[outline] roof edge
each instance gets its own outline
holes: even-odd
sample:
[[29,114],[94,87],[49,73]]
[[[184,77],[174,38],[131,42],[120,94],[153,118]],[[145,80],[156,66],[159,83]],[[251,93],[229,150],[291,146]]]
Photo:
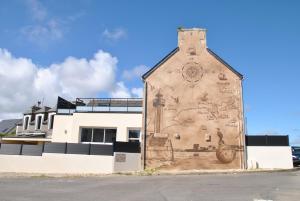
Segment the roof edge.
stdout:
[[230,70],[234,73],[242,80],[243,80],[243,75],[236,70],[230,65],[215,53],[211,50],[212,49],[207,48],[207,51],[214,57],[223,64]]
[[149,70],[144,74],[142,75],[142,79],[144,80],[151,74],[159,67],[171,57],[176,53],[179,51],[179,47],[177,47],[174,49],[162,59]]

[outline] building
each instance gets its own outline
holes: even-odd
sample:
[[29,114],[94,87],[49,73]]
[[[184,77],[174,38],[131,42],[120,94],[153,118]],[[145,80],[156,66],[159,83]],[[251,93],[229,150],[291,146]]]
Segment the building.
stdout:
[[18,126],[17,129],[16,136],[3,138],[1,142],[8,143],[14,143],[19,142],[37,144],[47,142],[89,143],[98,144],[111,144],[115,141],[140,141],[142,121],[142,99],[127,99],[81,98],[77,98],[74,103],[68,101],[58,96],[57,104],[54,108],[46,107],[32,106],[29,110],[24,113],[23,120]]
[[19,119],[9,119],[5,120],[2,120],[0,123],[0,134],[4,135],[8,134],[12,134],[16,132],[17,124],[18,124],[23,120]]
[[242,169],[245,167],[244,146],[244,128],[243,113],[242,84],[243,76],[206,46],[206,30],[202,29],[194,28],[192,29],[178,29],[178,46],[151,69],[143,75],[145,94],[144,100],[145,102],[143,127],[145,132],[144,147],[145,151],[144,156],[144,160],[145,166],[150,168],[171,169]]
[[191,29],[178,29],[178,46],[152,68],[142,76],[144,83],[144,99],[132,98],[78,98],[72,102],[59,97],[55,108],[36,106],[31,107],[29,111],[25,112],[22,123],[18,125],[16,137],[4,137],[0,149],[0,164],[6,164],[1,166],[0,172],[76,173],[110,173],[126,171],[136,171],[145,168],[157,168],[161,170],[228,169],[273,169],[289,169],[293,167],[291,149],[288,136],[244,136],[244,122],[242,88],[243,76],[206,46],[206,30],[195,28]]
[[[142,99],[133,98],[129,99],[123,98],[125,99],[83,98],[77,98],[75,103],[76,104],[65,107],[58,104],[57,114],[55,115],[54,122],[58,122],[54,124],[52,138],[52,142],[86,143],[96,143],[101,144],[112,143],[115,141],[140,141],[140,135],[142,124]],[[67,108],[71,106],[71,109]]]

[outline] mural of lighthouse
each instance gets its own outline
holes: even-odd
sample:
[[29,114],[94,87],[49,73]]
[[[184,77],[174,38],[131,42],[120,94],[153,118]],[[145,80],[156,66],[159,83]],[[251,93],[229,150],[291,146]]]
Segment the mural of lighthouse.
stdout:
[[155,136],[159,136],[159,135],[161,132],[162,122],[163,116],[163,108],[165,105],[165,100],[163,99],[163,95],[162,95],[159,90],[157,94],[156,93],[156,97],[153,101],[153,105],[156,109],[155,114],[155,121],[154,125],[155,131],[154,129]]

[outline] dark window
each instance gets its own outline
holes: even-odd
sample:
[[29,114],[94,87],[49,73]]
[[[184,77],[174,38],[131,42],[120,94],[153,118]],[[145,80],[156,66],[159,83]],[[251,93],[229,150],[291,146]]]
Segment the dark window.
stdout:
[[51,115],[50,118],[50,124],[49,129],[53,129],[54,119],[54,115]]
[[128,132],[128,138],[129,142],[139,142],[140,138],[140,130],[138,129],[130,129]]
[[116,141],[116,137],[117,129],[113,129],[97,128],[82,128],[81,131],[81,142],[86,142],[105,143],[111,143],[115,141]]
[[91,142],[92,136],[92,129],[88,128],[82,128],[81,135],[81,141],[84,142]]
[[29,117],[25,117],[24,126],[24,130],[27,130],[28,129]]
[[111,143],[115,141],[116,141],[116,129],[105,129],[105,142],[107,143]]
[[37,128],[36,126],[37,130],[40,130],[41,129],[41,125],[42,121],[41,123],[42,119],[42,116],[38,116],[37,119]]
[[94,129],[93,132],[93,142],[104,142],[104,129]]

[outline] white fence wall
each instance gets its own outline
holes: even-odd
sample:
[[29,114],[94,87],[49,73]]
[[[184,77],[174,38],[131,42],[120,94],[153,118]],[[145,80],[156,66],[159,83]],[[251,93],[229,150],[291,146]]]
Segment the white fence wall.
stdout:
[[139,171],[141,170],[141,154],[139,153],[129,153],[119,152],[115,152],[114,155],[115,158],[114,163],[114,172],[118,173],[119,172]]
[[113,166],[114,158],[113,156],[93,155],[66,154],[42,153],[44,154],[41,156],[35,156],[13,155],[0,155],[0,172],[5,172],[28,173],[38,173],[45,174],[43,173],[72,174],[104,174],[113,173]]
[[293,168],[293,163],[292,156],[291,147],[287,146],[247,146],[247,161],[248,169],[258,169],[256,168],[263,169],[289,169]]

